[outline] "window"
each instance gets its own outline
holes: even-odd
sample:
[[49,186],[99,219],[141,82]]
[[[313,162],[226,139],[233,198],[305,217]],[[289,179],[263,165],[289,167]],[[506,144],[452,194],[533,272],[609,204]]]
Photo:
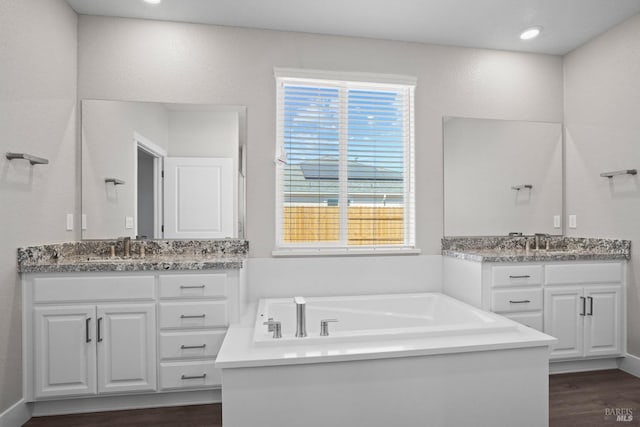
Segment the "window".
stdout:
[[304,70],[276,70],[277,92],[277,215],[277,249],[384,249],[413,248],[415,244],[414,198],[414,135],[413,104],[415,80],[395,76],[389,77],[365,75],[346,78],[330,73],[315,72],[312,79]]

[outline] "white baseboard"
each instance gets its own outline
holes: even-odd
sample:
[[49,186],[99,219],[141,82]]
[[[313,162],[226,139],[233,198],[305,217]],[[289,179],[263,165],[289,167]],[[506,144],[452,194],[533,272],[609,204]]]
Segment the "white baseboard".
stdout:
[[0,414],[0,427],[19,427],[28,421],[31,417],[31,411],[29,407],[23,399],[20,400]]
[[39,401],[31,403],[33,417],[42,416],[84,413],[162,407],[197,405],[222,402],[220,389],[213,390],[201,390],[135,395],[103,396],[99,397],[67,399],[63,400]]
[[618,361],[618,368],[628,373],[637,377],[640,377],[640,357],[634,356],[636,355],[626,354],[626,356]]
[[604,359],[592,359],[582,360],[560,361],[554,361],[550,362],[549,371],[550,374],[558,374],[578,372],[612,369],[618,369],[618,358],[606,358]]

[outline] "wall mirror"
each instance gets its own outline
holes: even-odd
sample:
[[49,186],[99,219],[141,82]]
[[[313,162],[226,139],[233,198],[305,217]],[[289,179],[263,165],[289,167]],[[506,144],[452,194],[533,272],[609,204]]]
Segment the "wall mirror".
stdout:
[[562,234],[563,204],[563,138],[561,123],[517,121],[448,117],[443,118],[444,193],[444,236],[469,236],[506,235],[513,232],[527,234],[539,233]]
[[82,239],[109,239],[123,236],[154,239],[183,239],[244,238],[245,220],[246,107],[196,104],[181,104],[103,100],[81,100],[82,208]]

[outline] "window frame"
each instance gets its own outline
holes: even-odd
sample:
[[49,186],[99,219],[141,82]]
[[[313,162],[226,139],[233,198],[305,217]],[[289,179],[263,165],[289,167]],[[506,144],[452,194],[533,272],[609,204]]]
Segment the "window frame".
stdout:
[[[274,68],[274,74],[276,85],[276,144],[275,171],[276,195],[275,248],[271,255],[277,256],[333,255],[352,254],[380,254],[419,253],[415,245],[416,229],[415,212],[415,89],[417,81],[415,77],[396,75],[364,73],[349,73],[326,71]],[[348,245],[348,203],[345,203],[344,194],[348,195],[347,162],[347,126],[340,122],[338,149],[340,153],[339,168],[339,204],[340,210],[339,221],[339,242],[284,242],[285,172],[286,158],[284,131],[284,86],[288,84],[299,84],[305,86],[335,88],[339,90],[340,117],[345,117],[349,107],[344,98],[351,89],[406,91],[403,98],[407,114],[403,118],[403,155],[404,159],[403,182],[404,237],[402,244]]]

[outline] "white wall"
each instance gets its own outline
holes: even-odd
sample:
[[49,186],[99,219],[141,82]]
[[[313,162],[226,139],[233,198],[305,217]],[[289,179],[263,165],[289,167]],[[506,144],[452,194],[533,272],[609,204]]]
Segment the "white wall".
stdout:
[[248,284],[247,301],[252,302],[262,298],[272,298],[298,296],[357,295],[425,292],[429,291],[440,292],[442,288],[442,257],[438,255],[430,256],[391,256],[369,257],[327,257],[278,259],[270,258],[251,258],[248,262]]
[[[563,200],[562,187],[562,124],[550,123],[460,118],[449,118],[444,125],[444,185],[445,211],[444,236],[505,235],[511,232],[561,234],[561,228],[553,229],[553,215],[561,216]],[[524,184],[533,185],[532,189],[514,190],[510,187]]]
[[79,26],[79,97],[174,102],[213,103],[248,106],[247,236],[251,243],[250,257],[269,257],[275,241],[275,181],[274,177],[275,119],[275,84],[272,67],[285,67],[400,74],[417,76],[416,105],[416,174],[417,244],[425,254],[438,254],[443,231],[442,164],[442,115],[562,122],[562,61],[560,57],[333,36],[115,18],[81,16]]
[[[135,217],[137,201],[135,195],[135,183],[134,132],[166,150],[168,146],[168,113],[164,105],[151,103],[107,102],[100,100],[83,100],[82,105],[82,211],[87,217],[87,228],[81,235],[86,239],[104,239],[135,235],[134,229],[125,229],[125,217]],[[106,177],[124,180],[125,184],[116,186],[104,182]]]
[[565,86],[566,148],[566,170],[567,214],[577,214],[577,229],[568,229],[568,235],[632,239],[632,268],[628,283],[627,302],[628,352],[640,356],[640,252],[636,243],[640,240],[640,176],[624,176],[616,177],[610,180],[599,176],[602,172],[633,168],[640,168],[640,121],[638,116],[640,111],[640,15],[636,15],[627,21],[567,55],[564,60]]
[[[22,397],[21,336],[21,288],[16,268],[16,248],[27,245],[75,240],[79,238],[79,231],[65,231],[66,213],[78,213],[76,177],[77,151],[76,138],[77,16],[63,0],[32,1],[18,0],[0,0],[0,154],[0,287],[0,413]],[[48,165],[30,166],[28,162],[18,160],[8,161],[3,154],[8,151],[25,152],[50,159]]]
[[223,111],[169,111],[168,119],[169,143],[168,155],[172,157],[225,157],[234,159],[234,165],[237,165],[239,141],[239,125],[237,112]]

